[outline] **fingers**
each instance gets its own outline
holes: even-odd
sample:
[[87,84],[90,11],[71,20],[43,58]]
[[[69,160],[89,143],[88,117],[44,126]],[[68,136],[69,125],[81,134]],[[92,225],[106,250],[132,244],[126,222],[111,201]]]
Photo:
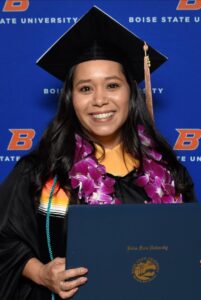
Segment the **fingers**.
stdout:
[[78,288],[75,288],[67,292],[64,292],[62,291],[58,294],[61,299],[67,299],[72,297],[78,290]]
[[65,258],[62,258],[58,257],[56,258],[51,262],[53,266],[53,268],[58,269],[56,270],[60,271],[58,270],[63,271],[65,270]]
[[76,279],[71,281],[61,281],[60,283],[60,287],[61,291],[68,291],[78,287],[79,286],[87,282],[87,278],[85,277],[80,277]]
[[65,270],[65,273],[64,271],[62,278],[63,276],[63,281],[76,277],[79,277],[85,275],[88,271],[88,269],[83,267],[78,268]]
[[59,295],[61,299],[67,299],[71,297],[75,294],[78,289],[79,286],[85,283],[86,283],[87,279],[85,275],[88,271],[87,269],[83,267],[66,270],[65,269],[65,258],[55,258],[54,260],[48,263],[42,267],[41,268],[40,276],[42,279],[41,281],[43,285],[55,293]]
[[60,264],[64,264],[65,266],[65,258],[61,257],[63,258],[60,257],[58,257],[54,259],[54,262]]
[[[88,279],[82,275],[86,274],[89,271],[85,268],[78,268],[76,269],[72,269],[65,271],[64,277],[65,279],[61,281],[60,280],[59,289],[59,295],[62,299],[66,299],[72,297],[77,291],[79,286],[80,286],[86,283]],[[75,279],[71,279],[74,278],[77,277],[79,277]]]

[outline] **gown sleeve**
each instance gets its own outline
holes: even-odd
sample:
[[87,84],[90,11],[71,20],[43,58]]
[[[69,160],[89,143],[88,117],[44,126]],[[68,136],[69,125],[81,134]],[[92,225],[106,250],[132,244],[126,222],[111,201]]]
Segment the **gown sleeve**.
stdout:
[[186,187],[186,188],[183,194],[183,202],[185,203],[198,202],[195,193],[194,188],[194,184],[192,179],[189,173],[185,167],[183,167],[182,177],[182,181],[185,183]]
[[28,299],[25,297],[20,297],[21,293],[28,295],[32,288],[32,283],[28,284],[26,279],[22,275],[22,271],[27,261],[33,257],[38,257],[37,225],[36,214],[33,201],[30,196],[29,190],[30,186],[30,176],[31,168],[29,163],[27,166],[27,162],[20,162],[11,173],[0,187],[0,299],[7,300],[20,299]]

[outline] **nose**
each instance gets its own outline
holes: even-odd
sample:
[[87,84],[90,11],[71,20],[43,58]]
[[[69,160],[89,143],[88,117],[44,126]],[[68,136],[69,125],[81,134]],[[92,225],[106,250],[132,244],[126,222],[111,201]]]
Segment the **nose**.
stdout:
[[109,101],[108,100],[107,94],[105,90],[101,87],[99,88],[97,88],[94,93],[93,98],[93,105],[96,106],[100,107],[108,104]]

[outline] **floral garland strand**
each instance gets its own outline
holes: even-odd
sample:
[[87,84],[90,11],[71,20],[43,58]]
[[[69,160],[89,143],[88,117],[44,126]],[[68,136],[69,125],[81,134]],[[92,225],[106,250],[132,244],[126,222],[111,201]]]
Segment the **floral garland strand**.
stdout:
[[[97,159],[91,154],[93,150],[92,146],[78,135],[76,135],[76,143],[75,162],[69,174],[71,181],[71,185],[73,189],[78,189],[78,199],[84,199],[85,203],[94,205],[105,204],[120,204],[121,202],[115,195],[114,184],[115,186],[115,180],[107,176],[105,167],[98,163]],[[153,141],[145,133],[144,126],[138,124],[138,134],[142,144],[147,147],[147,151],[148,157],[144,157],[141,170],[143,169],[134,183],[138,186],[144,188],[147,195],[152,201],[144,203],[182,203],[182,195],[176,195],[175,189],[175,185],[169,170],[165,166],[165,164],[162,160],[162,155],[155,150]]]
[[95,157],[91,155],[92,151],[93,151],[92,146],[78,135],[76,135],[76,144],[75,161],[74,165],[69,173],[69,176],[71,180],[71,185],[73,189],[78,189],[78,196],[79,200],[84,199],[86,203],[95,205],[100,204],[118,204],[122,203],[115,197],[114,188],[115,180],[107,176],[105,167],[103,165],[99,164]]
[[151,199],[151,203],[157,204],[166,203],[182,203],[182,194],[176,195],[175,184],[170,172],[165,165],[167,164],[162,160],[162,155],[154,149],[154,144],[151,138],[146,135],[144,126],[138,124],[138,134],[142,144],[147,147],[147,151],[148,157],[143,157],[142,170],[143,170],[136,180],[135,179],[135,184],[141,187],[143,187],[147,195]]

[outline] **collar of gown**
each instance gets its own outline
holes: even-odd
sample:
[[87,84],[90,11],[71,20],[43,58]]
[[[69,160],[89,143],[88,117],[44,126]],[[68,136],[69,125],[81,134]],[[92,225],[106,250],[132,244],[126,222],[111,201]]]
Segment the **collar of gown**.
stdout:
[[139,161],[131,156],[131,155],[127,153],[123,153],[122,144],[118,144],[118,145],[111,149],[106,148],[105,151],[105,156],[102,160],[101,157],[103,155],[103,151],[101,147],[97,144],[95,145],[96,151],[95,155],[98,160],[100,164],[104,165],[106,169],[106,172],[115,176],[121,176],[121,177],[125,176],[133,170],[139,167]]

